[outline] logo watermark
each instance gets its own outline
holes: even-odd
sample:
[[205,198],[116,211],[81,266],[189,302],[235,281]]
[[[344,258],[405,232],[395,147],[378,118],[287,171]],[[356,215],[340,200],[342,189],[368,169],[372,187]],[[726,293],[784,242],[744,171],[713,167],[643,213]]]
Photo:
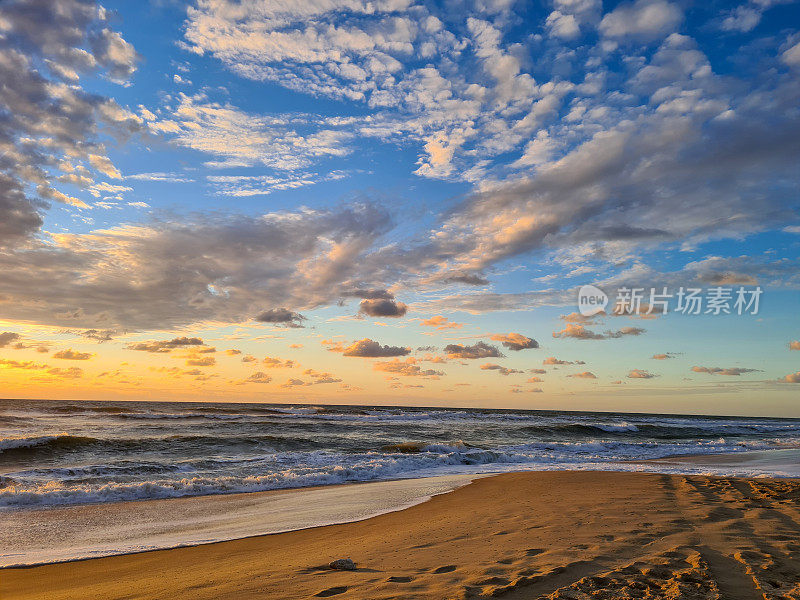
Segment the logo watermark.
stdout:
[[[680,287],[673,291],[666,287],[657,288],[621,287],[617,289],[611,313],[617,315],[648,315],[667,314],[671,312],[688,315],[720,315],[724,314],[749,315],[757,315],[760,307],[760,300],[763,290],[760,286],[752,287],[741,286],[737,288],[720,286],[707,288]],[[582,316],[589,317],[603,312],[610,301],[609,296],[601,289],[593,285],[583,285],[578,292],[578,310]]]
[[584,285],[579,289],[578,296],[578,309],[581,315],[588,317],[593,316],[604,311],[609,301],[607,294],[601,289],[593,285]]

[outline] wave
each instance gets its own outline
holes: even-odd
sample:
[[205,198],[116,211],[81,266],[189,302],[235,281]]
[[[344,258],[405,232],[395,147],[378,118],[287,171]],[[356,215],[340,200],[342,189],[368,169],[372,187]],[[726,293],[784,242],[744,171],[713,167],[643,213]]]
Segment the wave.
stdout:
[[[689,444],[667,448],[648,444],[590,443],[536,443],[493,449],[471,447],[452,443],[446,444],[427,444],[420,446],[418,452],[370,452],[350,455],[323,451],[285,453],[273,461],[270,472],[238,475],[225,474],[207,475],[194,474],[179,478],[163,478],[132,481],[79,482],[72,480],[24,481],[23,473],[13,473],[13,482],[0,489],[0,507],[21,507],[43,505],[64,505],[249,492],[400,478],[440,475],[449,472],[484,472],[488,469],[522,468],[527,469],[583,468],[587,465],[619,466],[626,459],[656,458],[672,454],[731,452],[733,448],[710,444]],[[292,465],[284,469],[279,465]]]
[[190,447],[195,450],[231,449],[245,447],[266,451],[320,448],[323,442],[309,437],[292,436],[288,437],[263,434],[243,435],[191,434],[128,438],[113,437],[101,438],[60,433],[51,435],[10,437],[0,439],[0,454],[6,457],[11,456],[17,457],[47,453],[54,454],[84,450],[115,452],[137,452],[174,451],[181,447]]
[[74,436],[64,433],[54,435],[9,437],[0,439],[0,453],[7,455],[20,452],[28,452],[38,450],[53,449],[69,449],[97,442],[96,438],[80,436]]

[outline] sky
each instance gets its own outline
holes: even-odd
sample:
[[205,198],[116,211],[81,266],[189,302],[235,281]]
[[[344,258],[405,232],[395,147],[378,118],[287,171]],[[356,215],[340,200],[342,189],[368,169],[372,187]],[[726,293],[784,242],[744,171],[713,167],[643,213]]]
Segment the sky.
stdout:
[[[226,0],[110,2],[67,0],[8,0],[0,12],[0,396],[19,398],[369,404],[800,416],[800,3],[783,0],[706,1],[492,0]],[[594,286],[608,297],[602,311],[578,304],[581,286]]]

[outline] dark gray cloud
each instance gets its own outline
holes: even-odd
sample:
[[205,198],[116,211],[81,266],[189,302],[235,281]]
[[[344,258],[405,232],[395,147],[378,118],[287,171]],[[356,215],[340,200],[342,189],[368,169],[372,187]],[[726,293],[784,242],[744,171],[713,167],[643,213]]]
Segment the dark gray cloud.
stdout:
[[465,273],[463,274],[449,275],[444,277],[441,281],[448,283],[460,283],[469,285],[480,286],[488,285],[490,283],[488,279],[478,274],[473,274]]
[[303,327],[302,322],[307,318],[296,312],[291,311],[285,308],[276,308],[262,312],[255,317],[255,321],[259,322],[276,324],[294,328],[299,328]]
[[201,338],[178,337],[170,340],[157,340],[127,344],[127,348],[133,350],[155,353],[162,353],[169,352],[177,348],[181,348],[197,346],[202,346],[204,343]]
[[355,342],[349,346],[342,349],[344,356],[351,357],[373,358],[378,357],[389,357],[404,356],[410,354],[410,348],[386,345],[382,345],[378,342],[371,339],[366,338]]
[[6,174],[0,172],[0,248],[11,245],[39,230],[43,222],[39,211],[47,207],[45,203],[32,200],[25,195],[19,182]]
[[[102,134],[109,134],[120,139],[140,129],[142,120],[104,96],[86,92],[78,84],[82,74],[104,72],[120,82],[135,71],[135,51],[118,34],[107,27],[108,13],[93,2],[74,0],[13,0],[0,4],[0,101],[0,196],[0,245],[8,245],[37,232],[42,223],[40,212],[47,207],[46,200],[82,206],[84,202],[61,189],[62,185],[88,187],[95,176],[118,177],[118,173],[106,156]],[[33,197],[26,197],[25,188],[32,189]]]
[[12,332],[2,332],[0,335],[0,348],[4,348],[13,342],[19,341],[21,337],[18,333]]
[[385,317],[398,318],[403,316],[407,313],[408,307],[406,304],[394,300],[377,298],[379,299],[365,299],[360,303],[359,310],[362,313],[374,317]]
[[449,358],[466,359],[473,359],[495,357],[504,357],[497,347],[488,344],[482,341],[480,341],[473,345],[451,344],[445,346],[444,351]]

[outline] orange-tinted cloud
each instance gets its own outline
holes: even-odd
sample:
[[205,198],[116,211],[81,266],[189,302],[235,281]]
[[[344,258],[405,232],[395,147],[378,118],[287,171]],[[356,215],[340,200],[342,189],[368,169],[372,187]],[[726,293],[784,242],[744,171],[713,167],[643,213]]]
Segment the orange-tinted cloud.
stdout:
[[463,323],[456,323],[441,315],[437,315],[425,320],[420,321],[421,326],[433,327],[438,330],[459,329],[463,327]]
[[501,342],[504,347],[513,351],[519,351],[525,349],[534,349],[539,348],[539,343],[534,339],[518,333],[513,333],[501,334],[493,334],[490,338],[491,340]]
[[444,372],[431,369],[423,369],[415,363],[418,361],[412,356],[404,360],[394,359],[391,361],[382,361],[376,362],[373,366],[374,370],[405,376],[413,376],[437,378],[446,374]]
[[93,354],[89,353],[74,351],[71,349],[66,349],[57,352],[53,354],[53,358],[59,359],[70,360],[88,360],[92,358]]
[[739,376],[746,373],[759,372],[759,369],[743,368],[736,367],[728,368],[697,366],[692,366],[691,371],[699,373],[704,373],[716,375]]
[[633,369],[628,373],[627,378],[634,379],[649,379],[659,376],[649,372],[645,370],[639,369]]

